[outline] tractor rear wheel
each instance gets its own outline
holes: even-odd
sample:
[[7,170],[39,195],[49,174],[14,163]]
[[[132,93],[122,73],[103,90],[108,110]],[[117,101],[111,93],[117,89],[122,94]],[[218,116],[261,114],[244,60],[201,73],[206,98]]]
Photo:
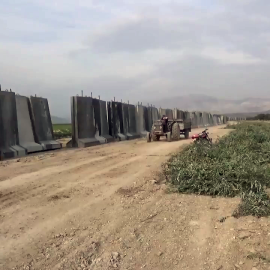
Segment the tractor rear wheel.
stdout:
[[174,141],[178,141],[180,137],[180,129],[178,123],[174,123],[172,127],[172,138]]
[[185,130],[185,139],[189,139],[189,131],[187,130]]

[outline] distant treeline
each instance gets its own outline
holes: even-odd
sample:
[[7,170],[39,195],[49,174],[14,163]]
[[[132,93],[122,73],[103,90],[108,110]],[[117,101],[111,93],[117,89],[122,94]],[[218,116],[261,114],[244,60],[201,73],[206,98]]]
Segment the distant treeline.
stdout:
[[247,117],[247,120],[257,120],[270,121],[270,114],[259,114],[254,117]]

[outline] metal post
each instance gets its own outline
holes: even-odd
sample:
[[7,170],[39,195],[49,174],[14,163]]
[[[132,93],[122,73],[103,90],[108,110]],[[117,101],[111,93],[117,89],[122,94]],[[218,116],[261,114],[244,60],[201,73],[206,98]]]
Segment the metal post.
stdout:
[[100,99],[100,94],[99,96],[99,101]]
[[0,86],[0,91],[2,91],[1,88],[1,83]]
[[114,103],[115,101],[115,96],[114,98]]
[[92,97],[92,91],[91,93],[91,99]]
[[81,90],[81,95],[83,98],[83,90]]

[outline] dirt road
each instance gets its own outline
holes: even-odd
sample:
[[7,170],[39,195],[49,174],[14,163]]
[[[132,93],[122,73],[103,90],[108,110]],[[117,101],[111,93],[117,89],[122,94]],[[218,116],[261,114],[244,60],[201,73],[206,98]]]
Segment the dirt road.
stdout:
[[[163,183],[155,183],[158,179],[157,174],[162,163],[168,159],[171,154],[192,141],[186,140],[168,143],[164,141],[147,144],[144,140],[136,140],[105,145],[84,149],[75,149],[48,153],[0,163],[0,269],[79,269],[171,269],[209,269],[213,270],[238,269],[268,269],[269,262],[265,253],[266,247],[270,240],[269,219],[242,218],[237,220],[230,216],[240,200],[234,199],[199,197],[190,195],[168,194],[166,187]],[[224,135],[230,131],[213,126],[209,131],[213,138]]]

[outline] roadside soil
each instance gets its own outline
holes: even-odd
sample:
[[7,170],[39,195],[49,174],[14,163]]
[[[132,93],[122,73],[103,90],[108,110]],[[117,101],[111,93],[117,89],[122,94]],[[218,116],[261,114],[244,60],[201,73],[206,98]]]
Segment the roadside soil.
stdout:
[[[6,270],[13,269],[44,270],[69,269],[73,270],[100,269],[146,269],[161,270],[165,269],[198,270],[204,269],[217,270],[242,269],[249,270],[270,269],[270,223],[268,218],[257,219],[252,217],[236,219],[230,216],[239,203],[239,199],[231,199],[169,193],[165,184],[160,176],[161,165],[176,151],[181,151],[191,140],[183,140],[169,143],[165,141],[148,143],[144,140],[139,140],[120,142],[88,148],[56,151],[0,162],[0,269]],[[209,128],[210,136],[215,139],[231,131],[220,126]],[[196,133],[202,129],[191,131]]]

